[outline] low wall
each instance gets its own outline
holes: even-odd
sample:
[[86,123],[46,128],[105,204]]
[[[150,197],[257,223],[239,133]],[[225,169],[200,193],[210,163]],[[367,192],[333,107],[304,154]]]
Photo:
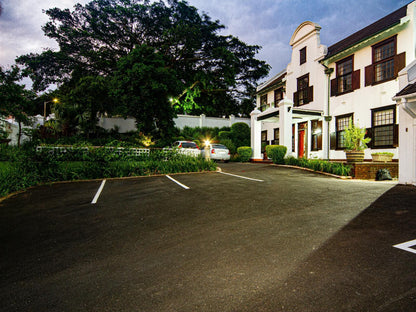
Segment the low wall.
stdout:
[[353,166],[351,175],[358,179],[365,179],[372,180],[376,179],[377,171],[380,169],[388,169],[392,178],[398,178],[398,162],[389,162],[385,163],[379,162],[362,162],[360,163],[354,163]]
[[[177,118],[174,118],[175,126],[182,130],[186,126],[193,128],[198,127],[207,127],[212,128],[216,127],[220,128],[225,127],[231,127],[233,123],[241,122],[246,123],[249,127],[251,126],[249,118],[242,118],[231,115],[227,118],[207,117],[203,114],[199,116],[187,115],[177,115]],[[107,130],[113,129],[118,126],[120,133],[123,133],[136,130],[135,119],[133,118],[129,118],[125,119],[120,117],[101,117],[99,120],[98,125],[103,128]]]

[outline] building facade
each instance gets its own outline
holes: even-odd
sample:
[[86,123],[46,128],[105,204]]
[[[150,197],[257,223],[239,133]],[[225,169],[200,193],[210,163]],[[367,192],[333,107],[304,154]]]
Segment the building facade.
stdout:
[[343,132],[351,122],[367,129],[367,136],[372,138],[369,147],[365,152],[365,159],[371,159],[371,153],[383,151],[393,152],[396,160],[399,156],[399,119],[400,109],[393,98],[401,89],[398,78],[399,72],[415,59],[416,42],[415,1],[403,7],[331,46],[327,47],[320,43],[321,26],[308,21],[299,25],[293,34],[290,43],[292,50],[291,59],[285,70],[257,87],[257,107],[252,113],[252,138],[253,160],[261,159],[265,145],[276,144],[288,146],[288,156],[341,160],[345,159]]

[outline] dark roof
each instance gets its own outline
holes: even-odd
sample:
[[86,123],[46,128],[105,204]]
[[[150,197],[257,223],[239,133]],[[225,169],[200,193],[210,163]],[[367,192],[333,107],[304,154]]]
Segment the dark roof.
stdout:
[[411,94],[416,93],[416,83],[413,83],[408,85],[395,95],[397,96],[395,97],[407,95]]
[[393,26],[400,23],[400,19],[406,16],[407,12],[407,5],[399,9],[384,17],[370,25],[364,28],[344,39],[332,45],[328,48],[328,52],[325,58],[328,58],[368,38]]

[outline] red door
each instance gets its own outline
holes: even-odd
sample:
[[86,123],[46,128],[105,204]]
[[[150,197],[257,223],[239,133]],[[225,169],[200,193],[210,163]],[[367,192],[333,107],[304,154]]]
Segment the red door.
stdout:
[[302,123],[298,124],[298,156],[299,158],[303,158],[305,155],[305,138],[307,123]]

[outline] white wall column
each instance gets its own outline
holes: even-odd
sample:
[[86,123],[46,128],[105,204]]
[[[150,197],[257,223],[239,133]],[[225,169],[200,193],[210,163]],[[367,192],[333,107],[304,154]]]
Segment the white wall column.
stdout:
[[284,99],[280,101],[278,105],[279,107],[279,144],[287,147],[287,152],[286,156],[292,156],[292,118],[293,102],[285,97]]
[[416,102],[408,103],[406,98],[403,98],[399,105],[399,125],[400,123],[399,132],[399,183],[406,184],[416,184]]
[[201,114],[200,117],[200,126],[201,128],[205,126],[206,122],[205,123],[206,116],[205,114]]
[[251,147],[253,152],[252,155],[251,159],[256,160],[262,160],[261,149],[261,121],[257,121],[257,116],[261,113],[258,109],[254,109],[250,114],[251,118]]

